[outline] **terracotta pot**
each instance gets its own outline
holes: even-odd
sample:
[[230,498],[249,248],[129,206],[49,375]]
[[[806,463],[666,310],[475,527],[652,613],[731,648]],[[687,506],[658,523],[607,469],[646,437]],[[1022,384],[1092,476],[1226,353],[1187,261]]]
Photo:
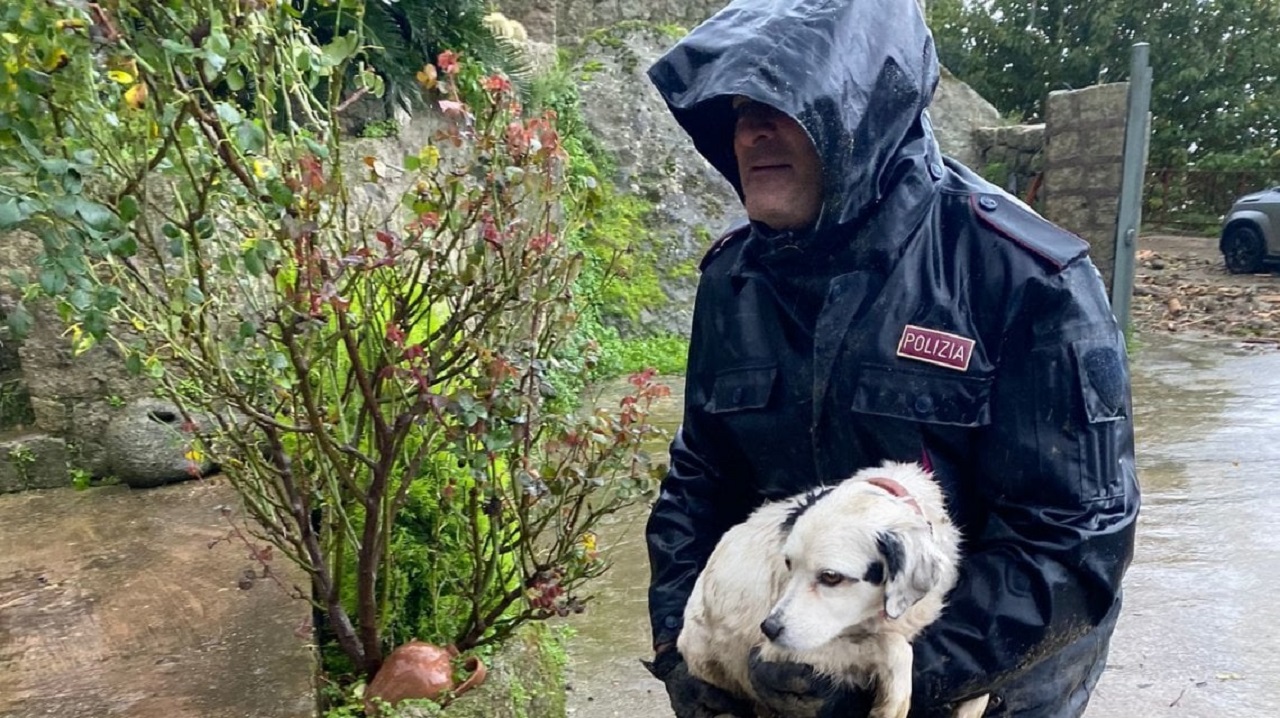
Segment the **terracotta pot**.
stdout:
[[471,675],[458,685],[454,683],[452,659],[458,655],[453,646],[441,647],[414,640],[395,649],[386,659],[365,692],[367,714],[376,715],[372,699],[380,699],[394,706],[407,699],[428,699],[442,703],[461,695],[482,683],[488,670],[478,658],[468,657],[463,666]]

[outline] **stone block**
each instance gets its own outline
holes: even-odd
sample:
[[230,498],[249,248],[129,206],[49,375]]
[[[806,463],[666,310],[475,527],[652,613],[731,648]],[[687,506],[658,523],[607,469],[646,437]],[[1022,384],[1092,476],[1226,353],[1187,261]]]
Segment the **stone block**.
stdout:
[[1087,172],[1087,186],[1093,190],[1113,192],[1118,196],[1121,188],[1122,168],[1122,163],[1114,162],[1090,168]]
[[208,419],[200,415],[191,416],[195,425],[189,425],[181,412],[172,403],[159,399],[143,398],[132,401],[115,415],[106,431],[104,442],[105,462],[114,476],[131,488],[151,488],[172,482],[198,478],[209,472],[212,467],[208,460],[195,453],[194,432],[203,428]]
[[67,404],[59,400],[40,397],[30,397],[36,428],[41,431],[57,435],[65,435],[70,432],[71,420]]
[[1075,160],[1082,155],[1082,138],[1080,132],[1073,130],[1067,130],[1055,133],[1049,133],[1045,150],[1049,170],[1052,171],[1055,164],[1070,162]]
[[1007,129],[1003,138],[1005,144],[1024,152],[1040,152],[1044,147],[1046,139],[1045,123],[1026,125],[1018,125]]
[[0,440],[0,493],[8,493],[22,490],[70,487],[68,468],[68,453],[65,441],[42,434],[21,434]]
[[1076,120],[1084,125],[1101,126],[1113,124],[1124,125],[1126,121],[1127,111],[1128,82],[1097,85],[1077,91],[1079,113]]
[[1052,169],[1050,177],[1054,194],[1060,193],[1073,193],[1088,188],[1086,171],[1084,167],[1074,166],[1075,167],[1056,168]]

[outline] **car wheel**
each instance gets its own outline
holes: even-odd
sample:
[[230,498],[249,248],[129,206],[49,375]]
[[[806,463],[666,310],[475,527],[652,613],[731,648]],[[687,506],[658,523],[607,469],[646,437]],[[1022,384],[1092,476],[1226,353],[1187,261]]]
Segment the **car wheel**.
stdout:
[[1224,235],[1220,245],[1228,271],[1235,274],[1254,273],[1260,271],[1265,257],[1265,246],[1263,238],[1259,232],[1251,226],[1242,224],[1231,227]]

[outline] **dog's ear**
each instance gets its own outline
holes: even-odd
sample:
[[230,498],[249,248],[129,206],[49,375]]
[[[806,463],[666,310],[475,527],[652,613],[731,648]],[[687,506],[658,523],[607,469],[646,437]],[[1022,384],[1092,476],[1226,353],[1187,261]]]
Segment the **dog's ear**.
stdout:
[[884,609],[887,616],[893,619],[899,618],[913,605],[923,598],[941,580],[943,556],[932,540],[931,531],[922,528],[905,531],[883,531],[877,537],[877,546],[884,560],[885,586]]

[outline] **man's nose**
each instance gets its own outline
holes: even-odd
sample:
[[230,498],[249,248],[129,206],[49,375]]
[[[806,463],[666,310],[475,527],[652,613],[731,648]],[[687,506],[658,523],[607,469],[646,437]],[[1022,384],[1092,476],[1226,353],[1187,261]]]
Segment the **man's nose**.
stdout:
[[738,142],[747,145],[752,145],[758,142],[771,138],[777,130],[776,122],[772,118],[756,115],[739,118],[735,130]]

